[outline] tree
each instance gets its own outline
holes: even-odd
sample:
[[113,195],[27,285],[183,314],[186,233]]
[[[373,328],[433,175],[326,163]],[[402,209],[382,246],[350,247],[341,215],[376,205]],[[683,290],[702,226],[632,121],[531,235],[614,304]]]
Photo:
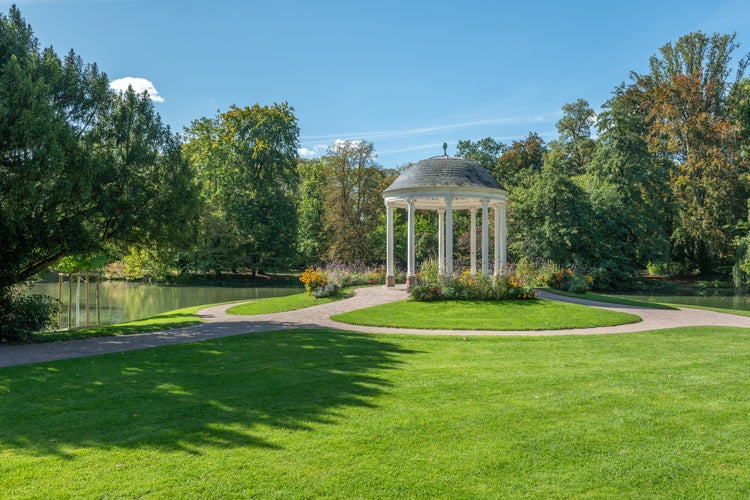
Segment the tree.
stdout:
[[325,192],[326,188],[325,165],[321,159],[315,159],[308,161],[300,159],[298,163],[298,169],[301,181],[299,187],[297,199],[297,212],[299,221],[298,232],[297,248],[302,265],[310,265],[324,260],[328,249],[327,240],[324,228],[325,222]]
[[614,90],[614,95],[604,106],[599,118],[599,135],[594,155],[588,170],[592,178],[589,182],[591,200],[607,229],[601,230],[602,238],[610,247],[609,254],[620,258],[618,267],[621,274],[628,274],[637,269],[643,269],[650,263],[665,263],[669,260],[670,240],[669,222],[671,210],[669,183],[670,166],[650,153],[646,137],[647,130],[645,114],[640,110],[641,98],[638,90],[621,85]]
[[327,257],[333,261],[372,263],[375,252],[374,248],[382,243],[374,239],[379,216],[385,210],[381,195],[387,181],[386,175],[374,161],[374,144],[364,141],[343,141],[335,144],[329,148],[328,153],[323,159],[326,178],[326,201],[325,228],[329,244]]
[[[11,324],[14,305],[29,305],[29,314],[36,314],[44,309],[18,295],[19,285],[27,282],[63,257],[109,251],[114,246],[137,244],[180,245],[190,234],[190,221],[196,207],[196,190],[192,188],[192,173],[181,157],[179,142],[160,121],[149,98],[130,91],[121,96],[109,90],[107,76],[99,71],[95,64],[85,64],[72,50],[63,60],[50,48],[40,50],[38,42],[17,8],[12,6],[7,16],[0,14],[0,233],[3,237],[0,253],[0,323]],[[0,329],[7,333],[7,328],[0,324]]]
[[475,142],[468,140],[459,140],[457,144],[457,155],[465,159],[476,163],[489,172],[493,171],[496,163],[506,149],[505,145],[490,137],[486,137]]
[[108,78],[93,65],[86,65],[72,51],[61,61],[51,48],[40,51],[36,40],[15,6],[7,16],[0,17],[0,102],[6,112],[0,114],[0,232],[5,236],[0,252],[3,265],[0,271],[0,287],[26,281],[63,257],[106,250],[106,245],[141,243],[174,244],[189,234],[189,221],[194,208],[195,190],[191,187],[192,173],[182,159],[177,139],[162,124],[146,95],[138,96],[132,90],[121,96],[108,90]]
[[738,46],[733,35],[708,35],[698,32],[683,36],[674,45],[667,43],[650,61],[651,72],[646,75],[635,75],[635,88],[643,94],[642,104],[646,117],[649,150],[658,158],[672,164],[670,184],[676,208],[672,234],[673,256],[685,264],[695,266],[702,272],[710,272],[730,257],[731,228],[745,218],[748,189],[746,178],[748,167],[742,157],[737,134],[739,126],[731,121],[731,109],[727,106],[729,89],[737,86],[745,69],[747,58],[740,59],[735,84],[729,82],[731,56]]
[[297,151],[299,130],[293,108],[286,103],[269,106],[254,105],[242,108],[235,106],[211,119],[203,118],[194,121],[186,131],[187,142],[184,149],[198,173],[198,178],[208,209],[203,215],[201,227],[201,240],[193,255],[195,264],[212,267],[218,272],[224,269],[251,268],[254,273],[262,270],[286,267],[292,264],[296,257],[297,215],[294,201],[298,188]]
[[12,6],[7,17],[0,17],[0,124],[0,232],[4,240],[0,248],[0,289],[28,280],[63,256],[95,247],[97,238],[87,225],[95,209],[88,202],[95,181],[90,151],[80,137],[88,132],[99,108],[108,105],[107,78],[92,65],[86,67],[73,52],[62,62],[50,48],[40,52],[37,40],[17,9]]
[[593,225],[590,219],[592,211],[585,191],[572,181],[563,167],[564,157],[559,150],[548,153],[541,174],[534,177],[528,187],[519,187],[511,195],[510,205],[513,215],[513,223],[508,233],[514,237],[509,249],[517,258],[530,261],[549,260],[561,265],[577,264],[589,267],[593,261],[591,253],[594,249],[596,239],[591,233]]
[[535,176],[541,173],[544,162],[544,157],[548,150],[544,140],[536,133],[530,133],[523,141],[514,141],[500,156],[491,172],[499,182],[511,192],[518,186],[523,186],[532,181]]
[[566,156],[566,168],[570,175],[578,175],[584,172],[592,157],[595,143],[591,138],[591,127],[595,122],[595,113],[586,100],[578,99],[575,103],[563,105],[563,115],[557,124],[559,139]]

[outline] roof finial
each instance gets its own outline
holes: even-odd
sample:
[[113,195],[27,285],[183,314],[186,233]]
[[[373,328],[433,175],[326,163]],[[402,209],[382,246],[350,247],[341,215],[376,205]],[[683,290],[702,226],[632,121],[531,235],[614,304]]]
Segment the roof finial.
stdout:
[[444,156],[448,156],[447,153],[447,147],[448,147],[447,143],[444,142],[443,145],[444,152]]

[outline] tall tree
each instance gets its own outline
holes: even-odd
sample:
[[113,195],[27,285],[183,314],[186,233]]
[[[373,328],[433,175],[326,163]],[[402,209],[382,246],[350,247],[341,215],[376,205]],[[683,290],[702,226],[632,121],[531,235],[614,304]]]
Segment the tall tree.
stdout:
[[[0,337],[23,338],[31,329],[44,327],[49,308],[39,300],[21,295],[22,285],[66,256],[91,254],[111,249],[111,245],[179,245],[190,233],[190,221],[196,207],[196,190],[192,189],[192,173],[182,159],[177,139],[162,125],[147,96],[139,96],[131,91],[122,96],[109,91],[107,77],[93,64],[85,64],[72,50],[63,60],[50,48],[41,50],[31,28],[14,5],[5,16],[0,13],[0,236]],[[18,318],[31,319],[19,323]]]
[[[698,32],[683,36],[674,45],[667,43],[650,61],[651,72],[646,75],[636,75],[635,86],[642,94],[647,121],[649,148],[657,157],[672,164],[671,185],[677,209],[672,236],[673,255],[687,265],[693,265],[703,272],[715,270],[717,265],[728,258],[732,234],[728,229],[736,226],[737,221],[745,218],[748,187],[745,175],[748,169],[736,140],[737,125],[731,121],[731,114],[727,104],[728,91],[733,84],[729,81],[731,57],[738,46],[733,35],[708,35]],[[742,78],[747,58],[739,61],[736,74],[738,82]]]
[[570,175],[578,175],[584,172],[592,157],[595,143],[591,138],[591,128],[595,122],[595,113],[586,100],[578,99],[575,103],[563,105],[563,115],[557,124],[559,139],[566,156],[566,168]]
[[0,233],[4,236],[0,249],[0,289],[27,280],[65,256],[100,251],[109,243],[167,242],[184,233],[190,216],[192,176],[181,158],[177,141],[161,123],[147,97],[135,95],[132,91],[122,97],[109,91],[107,77],[92,64],[87,65],[71,51],[62,61],[51,48],[40,50],[37,40],[17,9],[12,7],[7,16],[0,16],[0,185]]
[[386,176],[374,159],[374,144],[364,141],[342,141],[330,147],[324,159],[326,174],[326,204],[325,227],[329,240],[328,257],[331,261],[340,260],[346,262],[373,262],[376,242],[374,238],[379,216],[384,210],[381,192],[385,188]]
[[324,225],[325,225],[325,195],[326,189],[325,164],[321,159],[317,158],[310,161],[299,159],[298,168],[301,181],[299,187],[297,199],[297,212],[299,220],[297,247],[302,265],[309,265],[325,260],[328,248]]
[[477,163],[486,170],[492,173],[496,163],[506,149],[504,144],[490,137],[486,137],[477,141],[465,140],[459,140],[457,144],[457,155],[467,160]]
[[509,232],[512,236],[512,242],[509,249],[516,258],[532,261],[549,260],[561,265],[575,264],[589,266],[593,263],[591,253],[595,246],[596,238],[590,233],[594,226],[590,219],[592,212],[588,199],[584,190],[571,180],[564,166],[564,155],[560,150],[556,150],[547,154],[541,174],[534,177],[527,187],[520,187],[511,193],[510,205],[513,213],[513,223]]
[[527,185],[537,175],[541,173],[544,162],[544,157],[548,150],[546,143],[537,133],[530,133],[526,138],[520,141],[515,141],[503,151],[491,172],[499,182],[511,192],[515,187]]
[[605,104],[599,118],[599,135],[594,155],[588,170],[592,178],[589,184],[592,201],[608,229],[600,232],[610,246],[610,255],[621,257],[623,261],[618,267],[626,274],[636,269],[643,269],[650,263],[662,263],[668,261],[670,246],[670,222],[672,209],[669,187],[670,165],[651,154],[648,148],[646,118],[640,108],[641,96],[637,89],[620,86],[615,89],[613,97]]
[[211,119],[203,118],[195,121],[186,129],[187,139],[185,151],[198,170],[198,175],[209,210],[204,215],[202,226],[202,242],[196,250],[196,256],[218,269],[246,267],[254,271],[286,267],[294,260],[297,231],[297,214],[294,201],[299,179],[296,162],[299,130],[293,108],[286,103],[269,106],[254,105],[242,108],[235,106]]

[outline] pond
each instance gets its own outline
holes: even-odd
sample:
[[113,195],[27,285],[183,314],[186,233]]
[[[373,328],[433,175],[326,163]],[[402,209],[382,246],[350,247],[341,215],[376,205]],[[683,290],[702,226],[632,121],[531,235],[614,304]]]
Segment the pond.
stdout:
[[732,290],[719,291],[709,290],[682,290],[657,294],[623,294],[621,295],[633,299],[656,302],[675,304],[692,305],[717,308],[741,310],[750,310],[750,295],[736,292]]
[[[112,324],[144,318],[176,309],[198,305],[272,297],[277,297],[300,293],[304,289],[291,287],[232,287],[210,286],[173,286],[115,281],[100,281],[100,316],[102,324]],[[72,289],[72,324],[82,326],[86,325],[86,299],[85,284],[80,284],[80,290],[74,282]],[[32,293],[43,294],[58,298],[58,283],[41,282],[32,287]],[[89,304],[90,324],[96,324],[95,285],[92,281],[89,293]],[[68,285],[63,285],[63,328],[67,327],[67,315],[69,299]]]

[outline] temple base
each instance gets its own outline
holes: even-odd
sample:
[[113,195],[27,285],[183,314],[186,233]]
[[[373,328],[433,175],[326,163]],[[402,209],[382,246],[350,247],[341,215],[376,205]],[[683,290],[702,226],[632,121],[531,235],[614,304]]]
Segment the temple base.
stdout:
[[391,275],[392,276],[386,276],[386,281],[385,286],[388,287],[395,287],[395,276]]
[[411,275],[413,276],[407,276],[406,281],[407,290],[418,284],[418,279],[416,275]]

